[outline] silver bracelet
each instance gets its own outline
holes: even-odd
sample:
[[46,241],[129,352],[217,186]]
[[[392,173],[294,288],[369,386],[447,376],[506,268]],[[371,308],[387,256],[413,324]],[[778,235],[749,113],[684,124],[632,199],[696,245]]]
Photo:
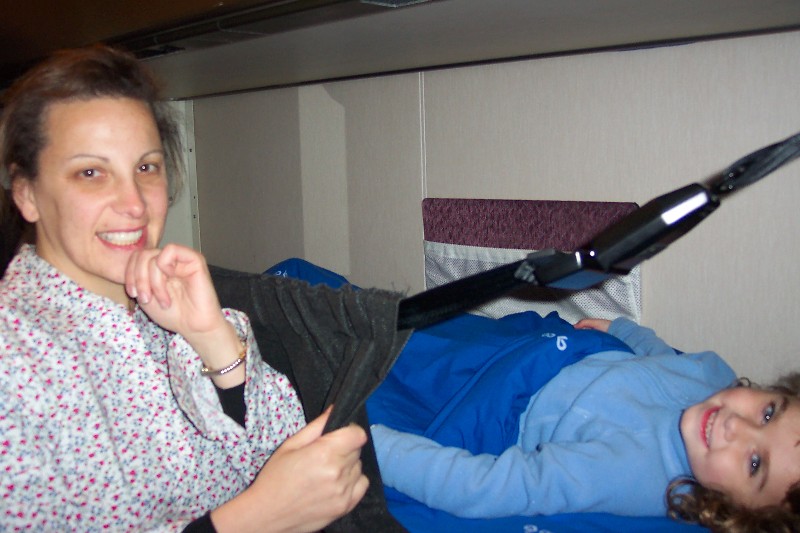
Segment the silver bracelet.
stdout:
[[214,370],[210,369],[206,366],[203,367],[200,372],[202,376],[206,377],[219,376],[223,375],[233,370],[245,361],[247,352],[247,346],[243,343],[242,349],[237,358],[237,359],[230,364],[222,368]]

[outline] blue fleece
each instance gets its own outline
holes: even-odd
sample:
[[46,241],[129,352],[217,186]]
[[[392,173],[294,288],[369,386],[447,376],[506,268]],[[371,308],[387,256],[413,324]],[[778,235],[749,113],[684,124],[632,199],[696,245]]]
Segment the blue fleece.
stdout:
[[616,319],[608,332],[626,343],[636,352],[606,351],[591,355],[566,367],[532,396],[526,410],[521,414],[518,441],[498,455],[484,453],[474,455],[463,448],[445,447],[430,439],[376,425],[372,432],[384,484],[432,507],[463,517],[494,517],[575,512],[599,512],[644,516],[663,515],[665,511],[664,491],[672,478],[691,473],[678,426],[682,411],[732,383],[736,376],[729,366],[715,353],[678,354],[651,331],[625,319]]

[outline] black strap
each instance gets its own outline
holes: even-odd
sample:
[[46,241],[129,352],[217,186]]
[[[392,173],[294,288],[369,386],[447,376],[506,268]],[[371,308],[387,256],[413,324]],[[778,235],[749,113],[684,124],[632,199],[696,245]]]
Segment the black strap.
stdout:
[[402,300],[399,305],[398,330],[409,328],[422,328],[502,296],[525,284],[572,290],[578,290],[595,285],[612,275],[628,273],[636,265],[662,251],[675,240],[690,231],[718,207],[720,197],[755,182],[787,163],[800,156],[800,132],[781,141],[760,149],[736,161],[715,177],[709,185],[692,184],[658,197],[608,227],[580,249],[572,253],[547,250],[545,256],[539,253],[531,254],[525,260],[502,266],[437,287]]

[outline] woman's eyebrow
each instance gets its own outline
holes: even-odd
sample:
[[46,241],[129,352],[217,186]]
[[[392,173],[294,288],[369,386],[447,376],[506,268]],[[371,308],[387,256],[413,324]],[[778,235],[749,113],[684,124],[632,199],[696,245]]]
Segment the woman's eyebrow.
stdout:
[[69,157],[70,160],[88,158],[97,159],[108,162],[110,160],[106,157],[89,153],[79,153],[73,155]]
[[148,151],[141,155],[139,159],[140,161],[154,154],[161,156],[165,156],[165,152],[162,148],[157,148],[152,150]]

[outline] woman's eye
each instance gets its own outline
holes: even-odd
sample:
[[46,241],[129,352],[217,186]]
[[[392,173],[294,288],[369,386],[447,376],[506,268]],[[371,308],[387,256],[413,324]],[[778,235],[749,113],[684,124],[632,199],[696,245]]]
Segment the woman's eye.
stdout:
[[760,468],[761,464],[761,456],[757,453],[753,453],[750,458],[749,469],[751,477],[755,476],[758,472]]
[[79,173],[81,177],[88,178],[93,178],[97,176],[99,172],[95,169],[85,169],[79,172]]
[[146,164],[141,164],[138,168],[139,172],[146,173],[158,172],[159,166],[153,163],[144,163]]
[[763,423],[768,423],[773,417],[775,415],[776,405],[774,402],[771,402],[765,409],[763,413]]

